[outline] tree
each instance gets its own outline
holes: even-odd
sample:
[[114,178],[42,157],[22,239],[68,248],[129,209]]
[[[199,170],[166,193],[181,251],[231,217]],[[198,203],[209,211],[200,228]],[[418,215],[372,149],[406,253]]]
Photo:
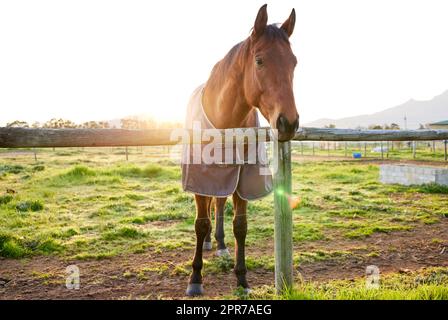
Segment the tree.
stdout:
[[120,120],[121,124],[121,128],[126,129],[137,129],[138,124],[136,119],[129,118],[125,118]]
[[63,128],[77,128],[78,126],[78,125],[70,120],[63,120],[62,125]]
[[46,122],[41,126],[44,128],[50,128],[54,129],[63,128],[77,128],[78,126],[77,124],[70,120],[65,120],[61,118],[57,119],[56,118],[52,118],[52,119]]
[[52,119],[48,121],[43,124],[43,128],[54,128],[52,129],[58,128],[60,127],[60,123],[57,118],[52,118]]
[[95,121],[87,121],[89,122],[85,122],[82,124],[82,128],[98,129],[101,128],[100,124]]
[[108,128],[109,128],[109,123],[106,121],[101,121],[98,123],[100,127],[105,129]]
[[400,126],[399,125],[395,123],[391,123],[390,127],[392,131],[393,130],[400,130]]
[[26,121],[16,120],[15,121],[8,123],[7,123],[6,127],[20,127],[29,128],[29,126],[27,122]]
[[334,124],[329,124],[324,126],[326,127],[324,128],[336,128],[336,125]]

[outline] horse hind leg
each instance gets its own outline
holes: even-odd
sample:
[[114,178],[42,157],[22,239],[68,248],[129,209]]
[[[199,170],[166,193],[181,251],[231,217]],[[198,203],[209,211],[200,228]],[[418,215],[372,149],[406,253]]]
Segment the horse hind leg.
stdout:
[[[210,226],[209,231],[208,231],[203,244],[203,249],[204,251],[208,251],[212,250],[213,247],[211,237],[212,230],[212,226],[210,223]],[[209,203],[207,208],[208,216],[211,220],[211,213],[213,205],[214,199],[214,197]]]
[[196,244],[195,253],[192,265],[192,272],[186,292],[187,296],[195,296],[202,295],[204,291],[202,283],[202,275],[201,273],[203,265],[203,260],[202,251],[203,245],[205,238],[211,227],[211,223],[208,210],[210,206],[210,203],[212,198],[198,195],[195,195],[196,207],[195,234],[196,232]]
[[217,242],[217,253],[216,251],[217,256],[230,256],[229,251],[225,244],[224,237],[225,239],[224,226],[224,211],[225,205],[227,198],[215,198],[215,238]]

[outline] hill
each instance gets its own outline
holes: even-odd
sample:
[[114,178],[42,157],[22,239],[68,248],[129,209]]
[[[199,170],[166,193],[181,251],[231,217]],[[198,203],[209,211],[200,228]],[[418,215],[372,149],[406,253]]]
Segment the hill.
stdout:
[[361,115],[337,119],[327,119],[323,118],[315,121],[304,124],[305,127],[323,127],[330,124],[335,124],[337,128],[347,128],[368,127],[369,125],[397,123],[402,128],[404,128],[404,117],[407,117],[407,129],[414,129],[419,128],[420,124],[424,125],[430,123],[444,120],[448,120],[448,90],[430,100],[422,101],[412,99],[400,105],[386,109],[377,113]]

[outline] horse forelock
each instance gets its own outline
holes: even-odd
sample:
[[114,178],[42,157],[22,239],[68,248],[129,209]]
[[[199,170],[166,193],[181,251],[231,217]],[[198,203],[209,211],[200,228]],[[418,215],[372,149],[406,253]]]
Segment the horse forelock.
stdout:
[[[282,24],[278,23],[272,23],[274,24],[267,25],[261,37],[259,38],[263,38],[267,40],[282,40],[289,44],[290,43],[289,38],[289,37],[286,31],[280,27],[278,27]],[[251,32],[252,34],[253,29],[252,27]]]

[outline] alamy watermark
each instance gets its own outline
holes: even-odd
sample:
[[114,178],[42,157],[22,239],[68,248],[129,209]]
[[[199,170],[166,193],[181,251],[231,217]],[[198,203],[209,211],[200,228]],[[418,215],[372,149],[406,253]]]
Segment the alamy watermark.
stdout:
[[80,271],[77,265],[70,265],[66,267],[66,273],[68,274],[66,278],[66,288],[70,290],[79,290],[80,288]]
[[[181,164],[230,165],[234,165],[255,164],[259,165],[259,175],[270,175],[278,170],[278,149],[277,130],[265,128],[246,128],[212,129],[202,130],[200,121],[194,121],[191,130],[178,128],[171,131],[170,140],[178,142],[178,145],[183,145],[182,149]],[[269,163],[267,147],[271,147],[272,161]],[[170,155],[171,160],[177,160],[178,156],[173,151]],[[273,142],[271,145],[267,142]]]
[[366,267],[366,288],[369,289],[379,289],[380,285],[380,271],[378,266],[374,265],[370,265]]

